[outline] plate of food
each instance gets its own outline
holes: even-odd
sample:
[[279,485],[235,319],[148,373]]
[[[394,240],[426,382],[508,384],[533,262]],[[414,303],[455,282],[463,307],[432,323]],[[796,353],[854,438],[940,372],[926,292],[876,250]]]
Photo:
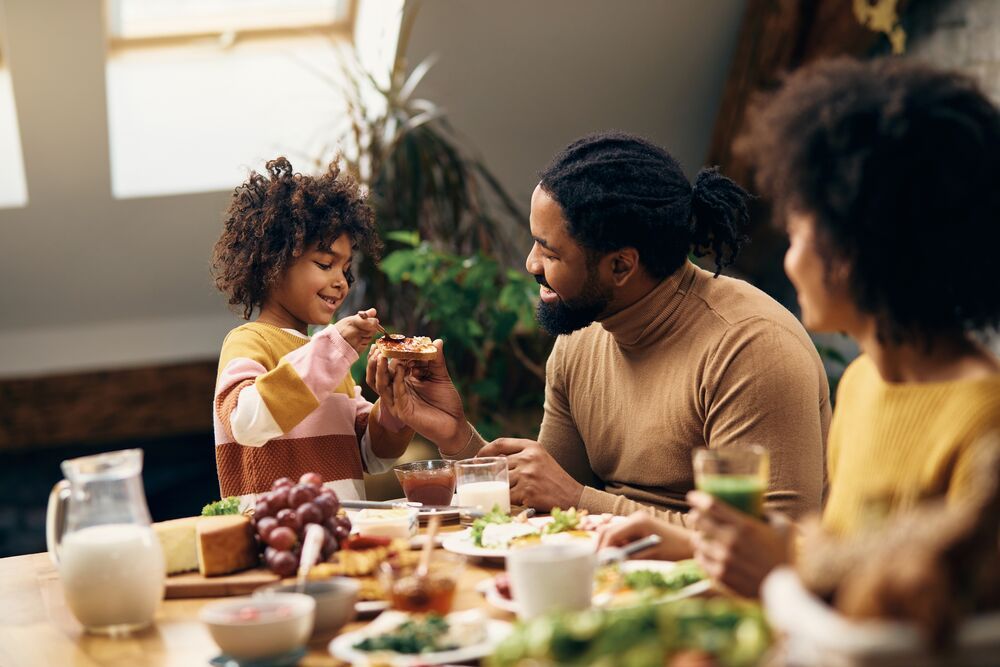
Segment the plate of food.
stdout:
[[353,664],[382,664],[400,667],[423,665],[439,665],[476,660],[491,654],[497,645],[512,632],[511,623],[488,618],[478,609],[440,616],[435,614],[419,615],[395,611],[387,611],[363,628],[337,637],[329,644],[329,652],[338,659]]
[[474,521],[472,526],[460,532],[451,533],[443,538],[442,547],[446,550],[466,556],[482,558],[505,558],[511,549],[534,545],[589,540],[596,547],[598,540],[597,528],[620,518],[609,514],[591,515],[584,510],[553,508],[551,516],[526,518],[514,517],[496,510]]
[[438,352],[437,348],[429,337],[421,336],[405,336],[398,334],[390,334],[378,339],[375,343],[376,347],[382,355],[389,359],[412,360],[428,361],[435,358]]
[[[602,566],[595,571],[593,601],[594,607],[624,607],[646,603],[661,603],[699,595],[711,590],[711,582],[694,560],[678,561],[633,560]],[[476,587],[489,604],[505,611],[516,614],[518,610],[517,603],[513,598],[507,573],[499,573],[493,577],[482,580]]]

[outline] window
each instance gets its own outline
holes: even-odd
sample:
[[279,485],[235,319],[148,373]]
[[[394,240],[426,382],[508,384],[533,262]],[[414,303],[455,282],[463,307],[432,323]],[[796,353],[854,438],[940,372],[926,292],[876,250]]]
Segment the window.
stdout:
[[106,71],[112,190],[120,198],[231,189],[245,178],[247,167],[261,169],[265,160],[285,154],[296,167],[306,171],[321,152],[336,141],[334,134],[344,106],[336,80],[340,71],[339,48],[350,47],[355,2],[347,0],[107,0],[108,57]]
[[261,32],[310,28],[348,28],[353,10],[352,4],[347,0],[111,0],[108,4],[108,30],[114,45],[119,46],[131,40],[172,38],[196,35]]
[[[0,49],[0,164],[4,165],[0,172],[0,208],[16,208],[26,206],[28,200],[19,128],[10,73],[2,49]],[[3,26],[0,22],[0,34],[3,34]]]

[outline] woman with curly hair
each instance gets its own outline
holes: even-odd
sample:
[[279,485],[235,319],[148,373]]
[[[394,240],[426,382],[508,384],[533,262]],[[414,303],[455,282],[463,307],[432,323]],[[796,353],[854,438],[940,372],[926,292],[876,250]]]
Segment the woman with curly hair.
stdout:
[[[1000,112],[968,77],[903,60],[883,59],[867,62],[842,59],[817,64],[792,74],[780,90],[758,107],[742,146],[756,164],[758,185],[771,199],[791,242],[783,265],[797,291],[804,324],[813,331],[847,332],[863,351],[843,374],[828,438],[829,489],[821,524],[830,535],[849,537],[880,530],[886,520],[932,497],[960,503],[969,493],[977,445],[1000,431],[1000,360],[973,336],[974,331],[1000,326],[1000,295],[995,266],[984,256],[1000,246]],[[764,574],[790,557],[789,540],[765,523],[742,514],[704,492],[689,492],[696,556],[709,573],[738,592],[755,596]],[[658,529],[652,521],[638,516],[606,540],[612,543]]]
[[[215,454],[222,496],[248,496],[269,490],[274,479],[315,472],[342,498],[364,498],[363,472],[385,472],[407,448],[415,428],[447,449],[454,433],[424,428],[412,409],[401,415],[392,410],[392,393],[404,390],[404,368],[397,372],[373,349],[368,359],[367,380],[383,398],[370,405],[352,379],[349,369],[372,340],[378,324],[376,309],[364,310],[329,324],[353,284],[352,265],[354,251],[359,248],[377,260],[381,246],[375,230],[373,213],[355,181],[333,164],[318,178],[295,173],[283,156],[267,163],[265,176],[252,171],[248,180],[235,190],[221,237],[214,246],[213,269],[216,284],[248,320],[256,310],[258,318],[231,331],[223,342],[214,401]],[[458,396],[443,366],[440,341],[435,341],[440,353],[430,372],[438,381],[435,389]],[[443,424],[453,430],[469,426],[456,418]],[[307,325],[328,325],[310,338]]]

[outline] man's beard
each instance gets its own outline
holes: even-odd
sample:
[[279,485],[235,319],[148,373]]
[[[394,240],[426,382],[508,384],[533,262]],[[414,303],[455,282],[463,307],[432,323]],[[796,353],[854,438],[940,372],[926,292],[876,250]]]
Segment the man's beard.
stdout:
[[[592,324],[601,313],[605,312],[611,299],[610,290],[601,286],[598,279],[596,270],[588,270],[588,275],[579,296],[568,300],[559,300],[553,303],[539,302],[536,311],[536,318],[541,327],[553,336],[567,334]],[[535,275],[536,281],[542,285],[549,287],[541,275]]]

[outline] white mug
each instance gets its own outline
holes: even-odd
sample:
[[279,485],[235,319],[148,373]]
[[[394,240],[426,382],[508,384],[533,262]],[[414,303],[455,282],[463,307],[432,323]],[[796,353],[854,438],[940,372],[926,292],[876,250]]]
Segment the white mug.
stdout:
[[598,563],[593,543],[578,543],[547,544],[511,550],[507,555],[506,568],[510,582],[512,599],[516,601],[519,618],[526,620],[549,612],[588,609],[592,603],[594,575]]

